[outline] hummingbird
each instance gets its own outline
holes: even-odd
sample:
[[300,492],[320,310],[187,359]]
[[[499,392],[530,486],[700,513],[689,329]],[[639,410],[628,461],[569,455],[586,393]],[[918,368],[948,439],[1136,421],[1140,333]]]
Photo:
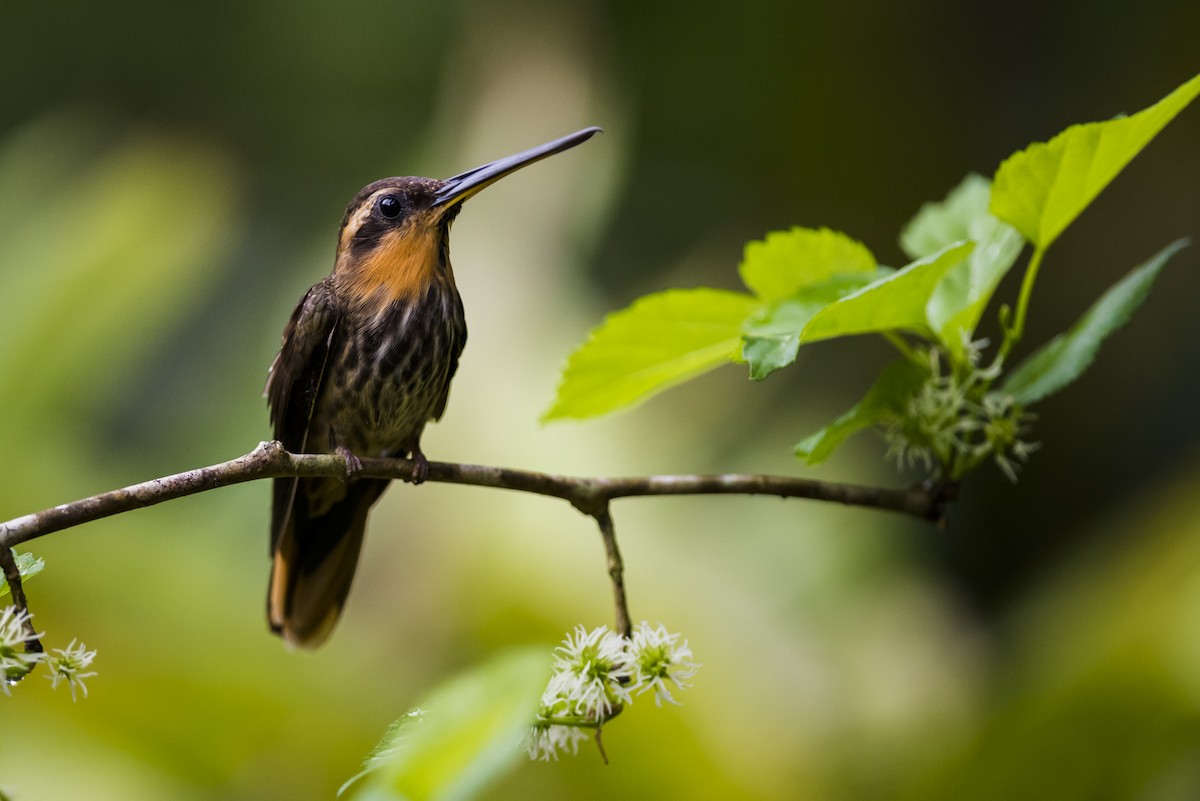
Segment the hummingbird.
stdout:
[[357,566],[369,510],[386,489],[389,480],[359,477],[360,457],[410,457],[414,463],[413,484],[422,482],[429,468],[419,443],[426,423],[441,419],[468,331],[449,256],[449,231],[464,202],[486,187],[521,168],[586,141],[601,129],[591,126],[545,144],[441,180],[419,177],[387,177],[364,186],[347,207],[341,223],[332,273],[306,291],[284,329],[281,348],[270,368],[265,390],[275,437],[290,452],[340,454],[347,462],[346,478],[284,478],[274,479],[270,539],[272,563],[267,603],[269,627],[291,645],[315,648],[329,637],[346,602]]

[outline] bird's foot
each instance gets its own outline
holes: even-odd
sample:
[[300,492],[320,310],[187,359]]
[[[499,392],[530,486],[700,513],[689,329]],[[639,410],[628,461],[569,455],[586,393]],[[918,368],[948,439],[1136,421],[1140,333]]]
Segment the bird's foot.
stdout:
[[363,468],[359,457],[344,447],[340,446],[336,448],[336,453],[342,457],[345,461],[346,473],[345,478],[347,482],[357,479]]
[[419,447],[412,450],[411,460],[413,464],[412,474],[407,480],[410,484],[417,485],[422,483],[427,479],[429,471],[429,465],[427,459]]

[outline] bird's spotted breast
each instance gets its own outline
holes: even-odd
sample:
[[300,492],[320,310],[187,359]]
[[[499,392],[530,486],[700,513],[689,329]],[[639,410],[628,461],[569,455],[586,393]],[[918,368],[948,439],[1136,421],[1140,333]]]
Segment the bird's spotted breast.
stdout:
[[342,447],[360,456],[409,454],[417,445],[426,422],[441,417],[453,375],[467,335],[461,302],[455,290],[437,283],[415,302],[395,302],[359,326],[360,336],[346,338],[338,361],[343,367],[331,379],[314,415],[325,429],[330,450]]

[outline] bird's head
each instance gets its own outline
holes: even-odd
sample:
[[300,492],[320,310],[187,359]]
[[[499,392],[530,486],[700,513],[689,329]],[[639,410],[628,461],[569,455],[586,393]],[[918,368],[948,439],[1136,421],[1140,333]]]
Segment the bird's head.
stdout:
[[433,281],[453,282],[448,255],[449,226],[465,201],[493,183],[523,167],[580,144],[602,129],[590,127],[524,152],[477,167],[444,180],[416,177],[383,178],[364,187],[347,207],[340,230],[334,277],[352,298],[369,305],[414,299],[427,290]]

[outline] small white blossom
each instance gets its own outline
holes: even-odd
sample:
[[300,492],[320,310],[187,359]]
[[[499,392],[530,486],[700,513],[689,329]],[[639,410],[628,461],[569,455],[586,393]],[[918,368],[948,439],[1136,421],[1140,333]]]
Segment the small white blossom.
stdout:
[[70,688],[73,701],[77,701],[77,686],[87,698],[87,688],[83,680],[98,675],[95,671],[87,671],[96,656],[96,650],[88,651],[85,645],[73,639],[66,649],[56,648],[52,654],[46,656],[46,662],[49,673],[48,677],[52,683],[52,689],[56,689],[60,681],[65,682]]
[[531,727],[525,740],[525,748],[531,759],[545,761],[557,760],[560,752],[570,751],[571,755],[578,754],[579,743],[589,738],[588,732],[579,727],[554,724],[540,724]]
[[542,699],[542,705],[547,711],[546,717],[577,717],[592,721],[602,721],[631,700],[625,685],[631,677],[631,667],[624,638],[603,626],[589,631],[580,625],[556,649],[553,674]]
[[31,671],[46,656],[40,652],[28,652],[23,649],[27,643],[35,640],[41,635],[33,631],[29,624],[32,615],[26,611],[18,611],[13,605],[0,610],[0,675],[0,687],[6,695],[10,693],[9,684],[18,681]]
[[632,687],[639,694],[653,690],[657,706],[661,706],[664,700],[670,703],[677,704],[668,687],[668,682],[680,690],[690,688],[688,681],[701,665],[693,660],[693,654],[686,640],[680,643],[681,634],[668,632],[661,623],[654,628],[644,621],[634,629],[630,647],[634,667]]

